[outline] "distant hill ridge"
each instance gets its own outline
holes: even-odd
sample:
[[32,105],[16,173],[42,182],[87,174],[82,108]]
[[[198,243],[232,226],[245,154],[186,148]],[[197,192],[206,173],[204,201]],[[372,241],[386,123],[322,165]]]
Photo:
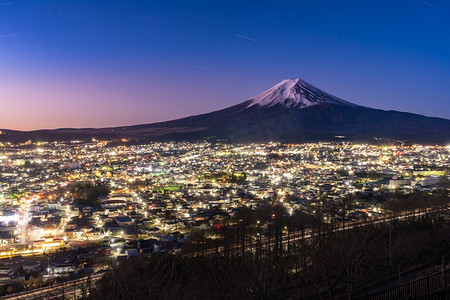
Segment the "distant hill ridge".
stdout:
[[163,122],[131,126],[104,128],[66,128],[51,130],[24,131],[2,130],[0,141],[17,141],[34,140],[49,141],[99,138],[106,139],[130,138],[143,141],[182,140],[192,141],[208,138],[215,138],[241,142],[265,142],[269,141],[292,142],[301,142],[344,139],[359,141],[400,141],[411,143],[444,144],[450,143],[450,120],[441,118],[427,117],[416,114],[393,111],[388,111],[361,106],[336,97],[298,78],[284,79],[271,88],[252,98],[234,106],[209,113]]

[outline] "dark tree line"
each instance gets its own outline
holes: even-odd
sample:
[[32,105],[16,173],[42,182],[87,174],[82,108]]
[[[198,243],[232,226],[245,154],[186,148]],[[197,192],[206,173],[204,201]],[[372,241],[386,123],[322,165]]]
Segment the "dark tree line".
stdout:
[[100,197],[108,196],[110,192],[110,188],[107,184],[99,182],[93,184],[89,182],[79,182],[72,184],[70,190],[75,199],[77,199],[80,205],[86,205],[94,207],[100,207],[100,203],[99,198]]
[[[322,299],[349,298],[359,289],[374,281],[389,275],[392,270],[406,269],[433,254],[448,255],[450,247],[449,217],[447,212],[440,211],[412,214],[407,218],[397,218],[395,214],[388,222],[374,223],[369,221],[356,223],[344,230],[342,224],[325,224],[321,215],[296,212],[291,215],[281,206],[267,206],[257,210],[243,209],[225,223],[216,222],[210,229],[192,234],[191,241],[184,249],[182,255],[154,255],[150,257],[130,259],[119,263],[112,272],[106,275],[93,299],[274,299],[290,297],[299,298],[315,295]],[[393,237],[390,245],[390,228]]]

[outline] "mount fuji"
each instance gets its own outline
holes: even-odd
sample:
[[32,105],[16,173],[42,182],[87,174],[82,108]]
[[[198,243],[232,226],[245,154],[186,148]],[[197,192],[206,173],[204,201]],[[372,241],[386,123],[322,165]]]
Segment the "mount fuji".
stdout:
[[18,141],[31,139],[44,141],[100,138],[105,139],[131,138],[139,141],[166,140],[198,140],[208,138],[214,138],[240,142],[265,142],[269,141],[292,142],[347,140],[370,142],[383,141],[399,141],[409,143],[445,144],[450,142],[450,120],[394,111],[388,111],[361,106],[336,97],[298,78],[283,80],[271,88],[241,103],[228,108],[208,113],[165,122],[131,126],[106,128],[63,129],[28,131],[1,130],[0,140]]
[[331,104],[349,106],[358,106],[336,97],[321,90],[298,78],[293,78],[291,79],[285,79],[271,88],[249,100],[252,102],[247,107],[257,106],[262,107],[271,107],[279,104],[288,108],[301,109],[310,106],[321,104]]

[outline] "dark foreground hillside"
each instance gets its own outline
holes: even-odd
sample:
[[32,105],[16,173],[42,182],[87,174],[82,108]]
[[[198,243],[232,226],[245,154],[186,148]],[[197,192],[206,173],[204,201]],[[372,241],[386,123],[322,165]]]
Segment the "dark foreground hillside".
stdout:
[[[385,280],[398,280],[399,276],[409,270],[419,271],[428,266],[450,258],[449,212],[420,213],[416,212],[405,218],[383,223],[362,223],[355,228],[332,232],[332,227],[302,215],[289,217],[276,207],[276,216],[270,222],[270,216],[264,220],[269,223],[255,222],[255,212],[239,216],[238,222],[201,233],[194,237],[190,247],[185,248],[184,255],[161,255],[144,258],[132,258],[119,262],[112,272],[106,275],[91,298],[96,299],[299,299],[311,297],[315,299],[349,299],[362,292],[369,293],[371,284]],[[282,232],[288,230],[291,236],[305,235],[309,226],[313,226],[314,238],[282,239]],[[272,247],[265,246],[267,239],[271,240]],[[390,227],[392,231],[392,243],[390,248]],[[262,212],[257,218],[264,217]]]

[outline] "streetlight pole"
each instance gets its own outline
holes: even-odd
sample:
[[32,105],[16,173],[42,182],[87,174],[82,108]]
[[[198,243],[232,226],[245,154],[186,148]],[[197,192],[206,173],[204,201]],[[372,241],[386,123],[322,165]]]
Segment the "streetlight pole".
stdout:
[[49,264],[50,258],[48,255],[47,260],[47,272],[49,276],[50,274],[50,269]]
[[391,269],[392,265],[392,221],[390,221],[389,224],[389,266]]
[[261,258],[261,253],[262,249],[260,248],[262,248],[261,241],[261,224],[259,220],[257,220],[258,230],[257,237],[258,235],[258,247],[257,249],[258,255],[257,255],[260,260]]

